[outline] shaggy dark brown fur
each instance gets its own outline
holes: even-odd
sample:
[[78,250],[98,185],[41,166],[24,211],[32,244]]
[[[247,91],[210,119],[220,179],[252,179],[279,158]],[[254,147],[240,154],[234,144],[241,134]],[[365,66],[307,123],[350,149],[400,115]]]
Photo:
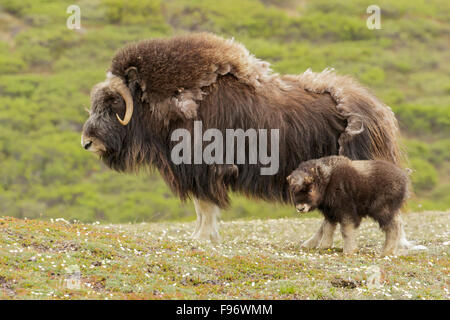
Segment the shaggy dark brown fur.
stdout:
[[[130,90],[134,101],[134,110],[131,120],[126,126],[122,126],[115,117],[116,113],[123,118],[125,111],[125,103],[119,94],[106,85],[107,81],[94,87],[91,96],[91,113],[83,129],[84,147],[99,154],[107,165],[118,171],[130,171],[149,166],[157,168],[173,191],[183,200],[192,196],[225,207],[229,204],[228,191],[233,190],[249,196],[274,201],[289,202],[290,198],[285,177],[301,162],[330,155],[342,154],[353,159],[384,159],[398,164],[397,125],[392,112],[364,89],[348,78],[337,75],[329,71],[322,73],[308,73],[298,76],[281,76],[271,73],[268,63],[254,58],[241,44],[205,33],[144,41],[120,49],[113,59],[110,71],[113,75],[121,78]],[[279,172],[271,176],[260,176],[261,164],[232,166],[222,165],[173,164],[170,158],[171,149],[177,143],[170,140],[171,134],[176,128],[185,128],[192,132],[194,120],[202,120],[204,131],[210,128],[218,128],[224,135],[227,128],[280,129]]]
[[[408,177],[406,171],[384,160],[362,161],[352,161],[342,156],[331,156],[304,162],[287,178],[294,203],[299,212],[307,212],[311,210],[318,209],[322,212],[328,222],[332,225],[340,223],[344,233],[346,228],[357,228],[360,224],[362,218],[368,216],[377,221],[382,229],[386,232],[386,244],[382,254],[390,254],[395,252],[401,237],[402,228],[399,211],[407,197]],[[346,245],[344,242],[344,251],[352,251],[356,249],[352,243],[353,239],[347,239],[350,243],[348,250],[345,250]]]

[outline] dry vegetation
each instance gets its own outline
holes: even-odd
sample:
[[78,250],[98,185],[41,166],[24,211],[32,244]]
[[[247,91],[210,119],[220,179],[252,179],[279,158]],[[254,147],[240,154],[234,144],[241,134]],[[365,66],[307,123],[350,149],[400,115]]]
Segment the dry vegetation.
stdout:
[[[449,211],[408,214],[405,218],[407,235],[417,243],[428,247],[427,251],[408,252],[404,255],[382,259],[378,258],[384,236],[375,223],[366,219],[359,231],[360,253],[352,256],[343,256],[341,236],[337,236],[334,249],[322,251],[299,249],[299,242],[310,236],[322,222],[317,218],[300,218],[222,222],[223,242],[219,244],[196,242],[189,238],[194,223],[151,223],[116,225],[69,223],[64,220],[53,221],[27,220],[0,218],[0,299],[208,299],[449,299],[449,249]],[[69,289],[65,280],[69,275],[67,269],[74,265],[80,267],[80,289]],[[370,289],[366,283],[373,265],[381,269],[382,287]]]
[[[182,205],[177,197],[173,196],[158,174],[120,175],[102,165],[97,158],[80,147],[81,127],[88,117],[84,109],[89,106],[89,92],[94,84],[103,80],[115,52],[127,43],[148,38],[165,37],[193,31],[209,31],[241,42],[256,56],[271,63],[275,72],[298,74],[309,68],[317,72],[329,67],[335,68],[338,73],[352,75],[394,110],[400,123],[404,143],[413,171],[412,181],[416,195],[410,202],[410,211],[447,210],[450,205],[450,2],[446,0],[378,0],[376,4],[382,9],[382,30],[367,30],[367,6],[374,4],[372,0],[229,0],[225,1],[193,0],[0,0],[0,214],[18,218],[47,219],[61,217],[91,223],[97,221],[115,223],[192,219],[193,205]],[[230,209],[224,215],[227,219],[248,218],[279,218],[291,216],[292,208],[259,202],[236,196]],[[78,4],[81,11],[81,31],[66,28],[67,6]]]
[[[372,0],[230,0],[221,2],[204,0],[59,0],[47,1],[25,0],[0,0],[0,215],[16,218],[0,218],[0,299],[127,299],[217,298],[276,299],[449,299],[448,286],[449,211],[450,203],[450,49],[450,2],[446,0],[380,0],[376,2],[382,9],[382,30],[370,31],[366,28],[366,9]],[[413,174],[412,181],[416,195],[409,203],[409,211],[440,210],[410,214],[406,218],[408,236],[430,249],[388,259],[377,258],[384,236],[374,223],[366,222],[360,229],[360,254],[349,257],[342,256],[340,235],[331,251],[301,251],[298,245],[318,228],[320,220],[314,217],[222,222],[223,244],[213,245],[189,240],[194,223],[169,222],[120,225],[111,223],[192,219],[193,205],[182,204],[171,193],[157,174],[121,175],[106,168],[79,146],[81,126],[86,119],[85,107],[89,106],[89,92],[93,84],[102,81],[115,51],[127,43],[147,38],[164,37],[191,31],[208,31],[237,39],[258,57],[271,62],[275,72],[296,74],[311,68],[316,72],[332,66],[340,73],[352,75],[393,108],[400,123]],[[291,206],[276,206],[233,195],[233,208],[224,213],[224,219],[280,217],[293,216]],[[70,30],[66,28],[67,7],[75,3],[82,9],[82,30]],[[371,265],[382,269],[383,285],[377,289],[369,289],[366,283]],[[78,265],[81,273],[80,289],[67,289],[68,266]],[[102,224],[67,223],[55,217],[88,222],[99,220]]]

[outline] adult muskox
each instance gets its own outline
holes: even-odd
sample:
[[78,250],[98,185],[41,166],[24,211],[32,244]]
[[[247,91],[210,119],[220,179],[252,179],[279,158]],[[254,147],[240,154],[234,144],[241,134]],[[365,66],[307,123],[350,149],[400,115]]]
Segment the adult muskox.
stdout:
[[[129,45],[119,50],[114,57],[106,79],[92,88],[90,116],[83,127],[82,146],[86,149],[97,153],[108,166],[116,170],[127,172],[149,166],[157,168],[174,193],[182,199],[193,198],[197,216],[197,225],[193,238],[218,240],[217,217],[221,209],[229,204],[228,191],[235,191],[245,195],[270,201],[291,202],[286,178],[302,161],[338,154],[354,159],[384,159],[395,163],[399,161],[396,120],[391,110],[350,78],[337,75],[329,69],[319,73],[308,71],[299,75],[280,75],[272,73],[268,63],[255,58],[241,44],[210,34],[202,33],[175,37],[170,39],[152,39]],[[183,128],[193,133],[195,120],[202,121],[203,130],[214,128],[223,133],[228,129],[279,129],[279,171],[272,175],[260,175],[261,163],[231,164],[175,164],[171,159],[171,150],[178,143],[170,138],[175,129]]]

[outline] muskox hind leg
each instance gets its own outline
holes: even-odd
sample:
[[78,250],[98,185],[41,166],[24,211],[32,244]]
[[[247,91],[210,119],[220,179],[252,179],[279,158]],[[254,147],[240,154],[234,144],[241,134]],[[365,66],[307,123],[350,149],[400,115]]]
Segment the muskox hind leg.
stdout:
[[421,246],[416,246],[414,242],[407,240],[405,231],[404,230],[404,225],[405,225],[403,221],[400,212],[398,215],[398,218],[400,221],[401,226],[399,243],[398,244],[399,248],[406,249],[418,249],[416,248],[423,249],[427,247]]
[[218,222],[218,218],[220,214],[220,210],[218,206],[210,202],[205,201],[194,198],[193,201],[197,216],[196,228],[192,236],[194,239],[205,240],[210,240],[216,242],[220,240]]
[[397,213],[390,222],[381,227],[385,233],[385,242],[382,251],[381,255],[382,257],[390,255],[395,255],[399,246],[402,235],[402,221],[399,213]]
[[406,235],[404,228],[405,225],[400,214],[399,215],[398,219],[399,218],[401,223],[400,238],[398,245],[398,248],[404,249],[415,250],[425,250],[428,248],[425,246],[421,245],[417,245],[412,241],[407,240]]
[[354,253],[357,249],[356,238],[355,236],[356,230],[354,222],[349,219],[343,219],[340,224],[342,236],[344,241],[343,252],[345,254],[350,254]]

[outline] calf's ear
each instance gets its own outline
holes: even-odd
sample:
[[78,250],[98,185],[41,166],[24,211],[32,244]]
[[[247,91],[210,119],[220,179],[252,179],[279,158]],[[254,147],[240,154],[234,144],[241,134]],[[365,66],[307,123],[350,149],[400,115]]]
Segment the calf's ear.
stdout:
[[300,190],[303,187],[304,181],[302,178],[296,177],[291,175],[287,177],[287,179],[288,183],[291,188],[292,191],[296,192]]
[[289,185],[292,185],[293,181],[294,182],[292,177],[290,174],[286,179]]
[[303,182],[308,185],[309,184],[311,184],[314,180],[312,176],[311,175],[307,175],[309,176],[305,177]]
[[329,167],[326,166],[322,164],[319,164],[317,167],[317,174],[322,177],[325,177],[329,175],[329,171],[330,171]]

